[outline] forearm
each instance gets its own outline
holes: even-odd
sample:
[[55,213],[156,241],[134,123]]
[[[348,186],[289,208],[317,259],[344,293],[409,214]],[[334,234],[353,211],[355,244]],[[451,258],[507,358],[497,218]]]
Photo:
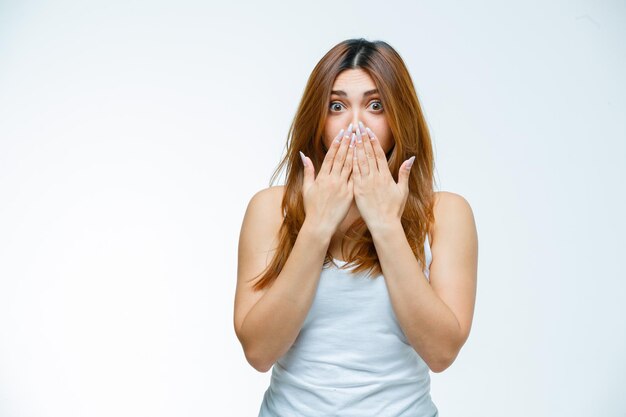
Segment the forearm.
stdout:
[[461,330],[457,319],[451,309],[440,299],[432,288],[410,246],[400,222],[397,222],[371,231],[371,232],[395,314],[410,344],[429,366],[434,371],[444,370],[452,362],[458,353]]
[[267,371],[279,357],[287,352],[299,333],[312,303],[318,284],[324,258],[331,240],[332,233],[314,223],[304,221],[290,254],[277,278],[246,316],[242,325],[242,342],[249,360],[258,370]]

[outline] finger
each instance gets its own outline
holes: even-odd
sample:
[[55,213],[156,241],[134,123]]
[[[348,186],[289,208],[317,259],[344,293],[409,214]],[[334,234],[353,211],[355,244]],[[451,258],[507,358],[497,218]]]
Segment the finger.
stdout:
[[415,156],[413,156],[407,160],[400,166],[398,176],[398,185],[402,187],[407,192],[409,187],[408,188],[409,179],[411,168],[415,159]]
[[371,171],[369,162],[367,161],[367,157],[365,153],[365,150],[361,134],[360,136],[360,131],[357,127],[356,143],[357,153],[357,158],[360,171],[362,175],[367,176]]
[[360,120],[358,123],[358,131],[360,134],[362,140],[365,158],[368,164],[369,172],[377,172],[379,169],[377,165],[377,161],[369,136],[363,124]]
[[344,180],[349,176],[352,171],[353,167],[354,151],[355,149],[353,140],[351,140],[348,149],[346,157],[344,162],[343,167],[341,174],[341,175]]
[[354,176],[353,174],[349,176],[348,183],[348,187],[353,193],[354,187]]
[[[360,181],[361,173],[361,167],[359,163],[359,144],[355,142],[353,148],[353,164],[352,173],[353,171],[352,177],[357,177],[353,179],[356,181],[354,182],[358,182]],[[353,137],[355,137],[354,134],[353,132]]]
[[319,173],[330,174],[331,169],[332,167],[332,163],[337,152],[340,147],[341,141],[342,136],[343,138],[343,129],[341,129],[337,136],[333,140],[330,147],[326,153],[320,169]]
[[303,188],[307,190],[311,183],[312,184],[315,178],[315,172],[314,167],[310,159],[311,158],[306,157],[302,151],[300,151],[300,154],[304,167]]
[[332,168],[330,173],[335,175],[340,176],[346,157],[350,141],[348,135],[343,135],[340,146],[333,161]]
[[366,131],[370,140],[370,142],[373,148],[379,170],[382,171],[380,167],[387,167],[387,171],[389,171],[388,166],[388,162],[383,148],[379,141],[369,127],[366,127]]

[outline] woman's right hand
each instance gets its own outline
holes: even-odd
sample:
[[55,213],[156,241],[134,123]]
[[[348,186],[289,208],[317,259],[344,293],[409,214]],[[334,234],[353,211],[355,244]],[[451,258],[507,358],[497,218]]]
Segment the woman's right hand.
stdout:
[[347,214],[353,199],[353,180],[351,174],[353,166],[353,153],[356,148],[354,144],[354,135],[351,124],[346,133],[342,128],[334,139],[326,154],[319,171],[316,176],[313,164],[310,159],[300,152],[304,165],[304,175],[302,191],[306,220],[326,229],[331,233],[334,233]]

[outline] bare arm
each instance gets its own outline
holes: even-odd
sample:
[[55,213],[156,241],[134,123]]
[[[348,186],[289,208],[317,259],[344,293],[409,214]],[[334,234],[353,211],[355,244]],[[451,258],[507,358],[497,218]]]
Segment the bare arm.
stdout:
[[333,141],[316,176],[312,161],[302,153],[304,172],[302,193],[306,217],[285,263],[272,285],[261,291],[253,292],[247,280],[267,268],[268,258],[276,250],[273,245],[283,219],[279,203],[282,196],[280,187],[273,187],[258,193],[252,198],[245,215],[240,237],[237,292],[235,300],[235,329],[249,363],[258,370],[265,372],[270,369],[276,360],[286,353],[297,338],[314,298],[319,280],[324,258],[335,230],[347,214],[353,197],[351,178],[353,147],[349,147],[350,137],[341,130]]
[[412,346],[427,363],[433,372],[441,372],[452,364],[469,335],[472,321],[476,294],[478,245],[476,228],[471,208],[465,199],[453,193],[442,193],[441,201],[435,206],[436,227],[432,247],[433,259],[430,269],[430,281],[427,280],[411,250],[400,222],[372,232],[376,248],[384,273],[393,307],[400,324]]
[[320,276],[322,264],[330,242],[330,236],[325,236],[305,221],[300,231],[293,248],[282,270],[273,284],[249,312],[242,325],[241,332],[241,340],[251,361],[255,367],[263,372],[269,370],[276,360],[287,352],[299,333],[310,308],[316,291]]

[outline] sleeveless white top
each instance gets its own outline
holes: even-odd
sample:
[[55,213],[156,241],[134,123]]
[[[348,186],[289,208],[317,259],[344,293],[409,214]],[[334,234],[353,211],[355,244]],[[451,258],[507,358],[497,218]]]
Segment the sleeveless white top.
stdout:
[[[273,365],[270,384],[264,394],[258,417],[366,417],[438,417],[438,410],[430,397],[430,378],[428,366],[410,345],[398,322],[392,307],[383,274],[373,279],[364,272],[354,275],[339,268],[347,262],[335,259],[333,264],[323,267],[313,302],[299,334],[290,349]],[[429,280],[429,267],[433,259],[427,236],[424,244],[426,261],[425,276]]]

